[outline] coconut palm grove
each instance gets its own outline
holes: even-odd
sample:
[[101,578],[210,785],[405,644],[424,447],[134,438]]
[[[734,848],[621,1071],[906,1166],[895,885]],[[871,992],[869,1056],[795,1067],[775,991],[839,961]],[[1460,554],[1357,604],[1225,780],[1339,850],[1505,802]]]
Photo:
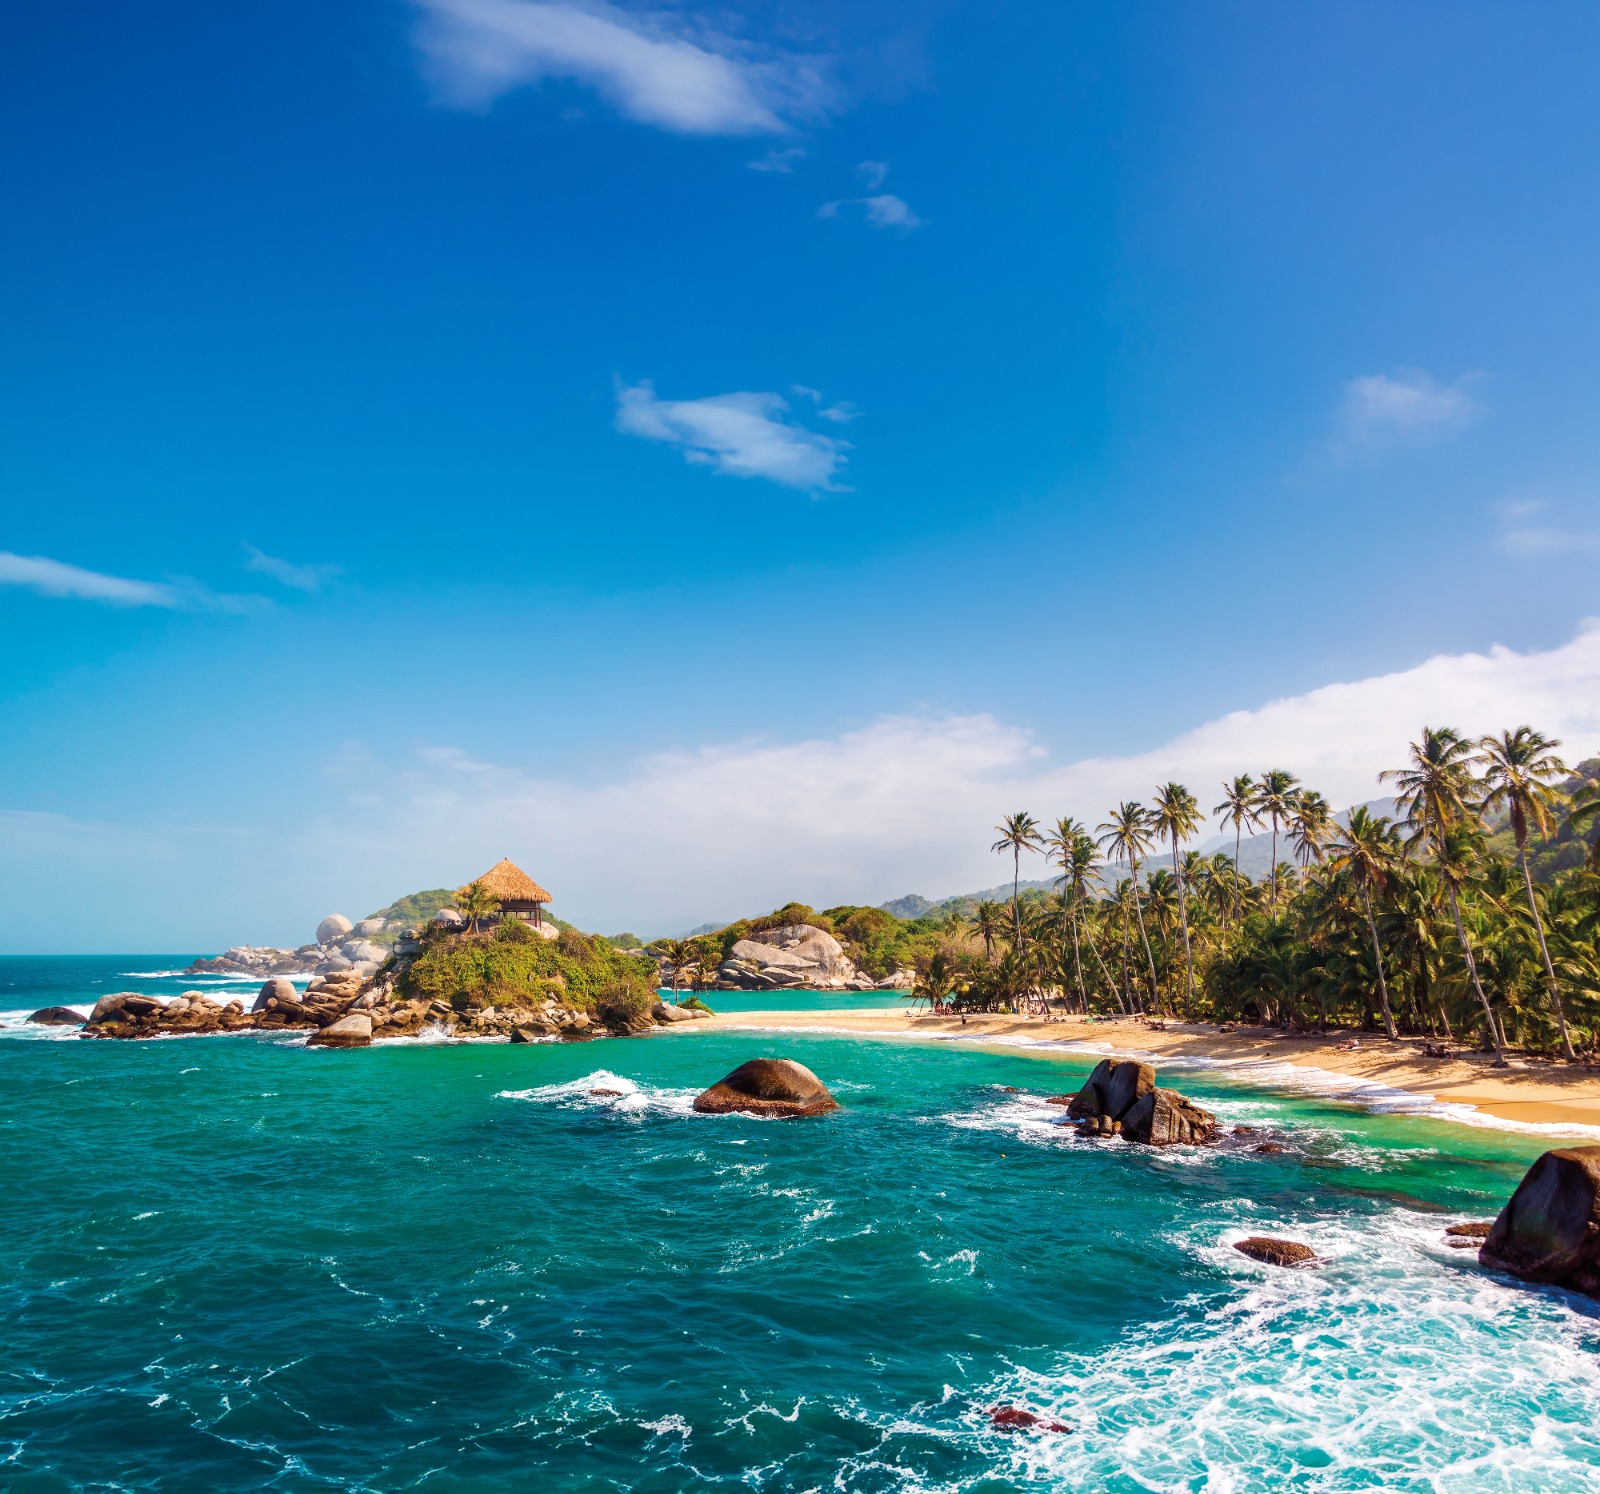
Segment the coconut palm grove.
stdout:
[[[1175,781],[1157,787],[1147,802],[1119,802],[1095,825],[1067,816],[1048,824],[1023,811],[1004,817],[993,849],[1010,860],[1014,893],[1007,902],[961,900],[933,915],[903,921],[879,908],[846,906],[817,911],[798,903],[694,939],[657,942],[668,972],[700,992],[712,988],[731,943],[761,929],[806,922],[837,934],[858,966],[874,976],[914,967],[914,998],[939,1010],[1140,1014],[1323,1030],[1339,1025],[1483,1046],[1501,1060],[1509,1047],[1568,1058],[1594,1053],[1600,1026],[1600,759],[1567,768],[1555,742],[1526,725],[1475,740],[1446,727],[1423,729],[1406,763],[1378,775],[1395,794],[1389,814],[1363,804],[1336,816],[1322,795],[1283,769],[1241,774],[1219,786],[1210,816],[1229,827],[1235,848],[1206,855],[1190,847],[1207,815],[1196,792]],[[1250,833],[1270,837],[1268,868],[1256,879],[1240,869],[1239,846]],[[1025,856],[1048,859],[1058,891],[1018,890]]]

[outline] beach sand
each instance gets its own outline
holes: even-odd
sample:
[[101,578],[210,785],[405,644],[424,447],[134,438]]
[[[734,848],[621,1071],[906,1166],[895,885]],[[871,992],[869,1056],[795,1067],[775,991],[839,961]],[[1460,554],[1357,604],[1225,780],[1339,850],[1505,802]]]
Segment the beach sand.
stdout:
[[1360,1033],[1358,1049],[1344,1048],[1354,1033],[1283,1036],[1272,1030],[1252,1028],[1226,1033],[1209,1024],[1168,1021],[1162,1031],[1136,1019],[1094,1020],[1074,1016],[1056,1019],[992,1015],[939,1016],[902,1011],[819,1010],[814,1011],[773,1010],[723,1014],[694,1025],[699,1029],[807,1029],[881,1036],[957,1037],[1039,1053],[1029,1045],[1040,1042],[1079,1043],[1120,1055],[1133,1054],[1245,1062],[1280,1063],[1331,1072],[1450,1104],[1470,1106],[1495,1119],[1527,1123],[1600,1127],[1600,1068],[1513,1058],[1509,1069],[1494,1069],[1491,1056],[1469,1052],[1446,1060],[1423,1056],[1424,1039],[1403,1039],[1392,1044],[1380,1036]]

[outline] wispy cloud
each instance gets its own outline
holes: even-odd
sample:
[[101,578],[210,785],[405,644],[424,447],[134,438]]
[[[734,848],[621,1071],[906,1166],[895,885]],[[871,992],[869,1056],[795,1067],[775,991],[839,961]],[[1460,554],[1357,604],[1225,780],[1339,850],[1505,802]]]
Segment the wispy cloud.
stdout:
[[267,554],[247,542],[245,546],[248,556],[245,565],[246,569],[266,575],[290,588],[307,592],[314,592],[340,573],[341,568],[331,563],[296,564]]
[[46,596],[94,601],[123,607],[155,607],[175,609],[185,605],[185,598],[172,586],[109,575],[47,558],[23,556],[0,551],[0,584],[21,587]]
[[746,163],[748,169],[760,172],[769,172],[791,174],[797,163],[806,157],[807,153],[803,148],[790,147],[781,149],[775,148],[769,149],[759,158]]
[[809,400],[818,407],[816,412],[818,416],[831,422],[843,424],[859,418],[860,411],[848,401],[838,401],[825,405],[823,393],[803,385],[790,385],[791,392],[798,397]]
[[866,190],[870,193],[881,187],[891,168],[888,163],[868,160],[859,163],[857,169],[864,179]]
[[678,446],[688,462],[709,466],[726,475],[763,478],[805,491],[845,491],[834,479],[846,460],[847,442],[805,428],[793,419],[790,405],[779,393],[740,392],[688,400],[662,400],[647,379],[635,386],[619,388],[616,426],[625,433]]
[[113,606],[246,613],[271,605],[264,596],[216,593],[194,581],[180,578],[157,583],[100,573],[57,560],[0,552],[0,586],[16,586],[48,597],[91,601]]
[[1467,390],[1471,376],[1443,385],[1423,370],[1402,370],[1393,375],[1379,374],[1357,377],[1346,384],[1340,420],[1345,439],[1356,446],[1375,447],[1401,440],[1435,437],[1467,426],[1480,414],[1480,407]]
[[414,0],[424,15],[418,42],[441,100],[460,107],[482,107],[515,88],[563,78],[593,89],[623,116],[642,123],[686,134],[736,135],[786,132],[796,120],[814,118],[826,111],[835,97],[823,58],[757,47],[723,33],[688,11],[632,11],[598,0]]
[[835,200],[822,204],[817,211],[817,216],[823,218],[839,218],[845,210],[859,208],[868,223],[875,228],[896,228],[905,233],[925,225],[925,221],[916,214],[904,200],[893,194],[882,194],[865,197]]

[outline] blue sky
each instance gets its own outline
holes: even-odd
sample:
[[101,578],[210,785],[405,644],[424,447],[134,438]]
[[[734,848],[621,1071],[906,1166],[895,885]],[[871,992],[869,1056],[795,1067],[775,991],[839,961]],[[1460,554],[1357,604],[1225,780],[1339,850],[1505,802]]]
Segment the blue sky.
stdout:
[[1600,747],[1595,581],[1600,463],[1599,120],[1591,104],[1600,18],[1588,5],[771,4],[745,8],[475,0],[113,4],[19,0],[0,11],[0,672],[0,949],[207,949],[242,940],[298,942],[330,907],[354,914],[513,855],[585,926],[655,933],[795,896],[821,904],[992,883],[987,826],[1014,807],[1091,819],[1150,774],[1259,770],[1266,745],[1337,799],[1360,798],[1427,711],[1477,732],[1535,713],[1579,755]]

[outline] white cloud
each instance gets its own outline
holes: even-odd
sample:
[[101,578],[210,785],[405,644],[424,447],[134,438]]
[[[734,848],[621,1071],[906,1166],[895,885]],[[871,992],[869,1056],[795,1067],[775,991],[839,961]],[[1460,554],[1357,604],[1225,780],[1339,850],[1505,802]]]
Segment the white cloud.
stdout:
[[657,397],[649,380],[618,390],[617,428],[622,432],[678,446],[688,462],[710,466],[725,475],[762,478],[807,491],[844,491],[834,479],[846,460],[848,443],[807,429],[791,419],[789,403],[777,393],[735,393],[690,400],[664,400]]
[[1379,797],[1378,770],[1399,764],[1422,724],[1450,725],[1475,734],[1528,722],[1563,740],[1569,762],[1600,749],[1600,625],[1590,625],[1568,644],[1545,651],[1442,655],[1396,673],[1326,687],[1213,720],[1144,753],[1053,764],[1032,733],[989,716],[888,718],[836,737],[793,742],[748,740],[647,757],[609,782],[590,784],[544,778],[444,749],[427,754],[414,770],[361,780],[376,799],[359,817],[373,828],[365,844],[352,844],[347,823],[327,833],[346,863],[362,855],[386,858],[398,888],[470,876],[501,854],[511,854],[555,892],[560,912],[586,926],[661,931],[802,899],[821,907],[837,901],[881,901],[908,891],[941,896],[994,884],[1005,870],[987,850],[1000,815],[1025,807],[1044,819],[1070,812],[1095,825],[1118,799],[1144,798],[1170,777],[1186,782],[1209,809],[1225,777],[1285,766],[1340,806]]
[[329,563],[296,564],[264,553],[254,546],[247,543],[245,547],[249,556],[245,563],[247,569],[266,575],[290,588],[310,592],[318,591],[323,584],[340,573],[340,567]]
[[781,149],[773,148],[766,151],[762,157],[745,163],[748,168],[759,172],[792,173],[796,164],[806,157],[807,152],[798,146]]
[[864,179],[867,192],[874,192],[881,187],[889,172],[890,168],[888,163],[867,160],[859,163],[857,169]]
[[817,209],[817,216],[823,218],[839,218],[842,214],[842,209],[859,207],[868,223],[875,228],[895,228],[908,232],[924,225],[925,221],[918,216],[903,199],[893,194],[881,194],[865,197],[834,200],[823,204]]
[[178,608],[186,604],[184,598],[174,587],[99,573],[47,558],[23,556],[0,551],[0,584],[23,587],[47,596],[97,601],[118,606]]
[[593,0],[416,0],[425,17],[418,39],[441,99],[459,107],[482,107],[515,88],[563,78],[590,87],[626,118],[672,131],[708,135],[783,133],[797,119],[819,116],[832,100],[823,60],[789,53],[763,52],[696,22],[691,14],[663,10],[635,11]]
[[1591,552],[1600,548],[1600,535],[1565,530],[1553,527],[1533,526],[1505,530],[1500,537],[1501,546],[1513,555],[1541,557]]
[[1466,426],[1479,414],[1479,406],[1467,391],[1467,377],[1450,384],[1441,384],[1423,370],[1403,370],[1392,376],[1380,374],[1357,377],[1346,385],[1341,419],[1347,439],[1359,445],[1374,446],[1402,439],[1439,435]]

